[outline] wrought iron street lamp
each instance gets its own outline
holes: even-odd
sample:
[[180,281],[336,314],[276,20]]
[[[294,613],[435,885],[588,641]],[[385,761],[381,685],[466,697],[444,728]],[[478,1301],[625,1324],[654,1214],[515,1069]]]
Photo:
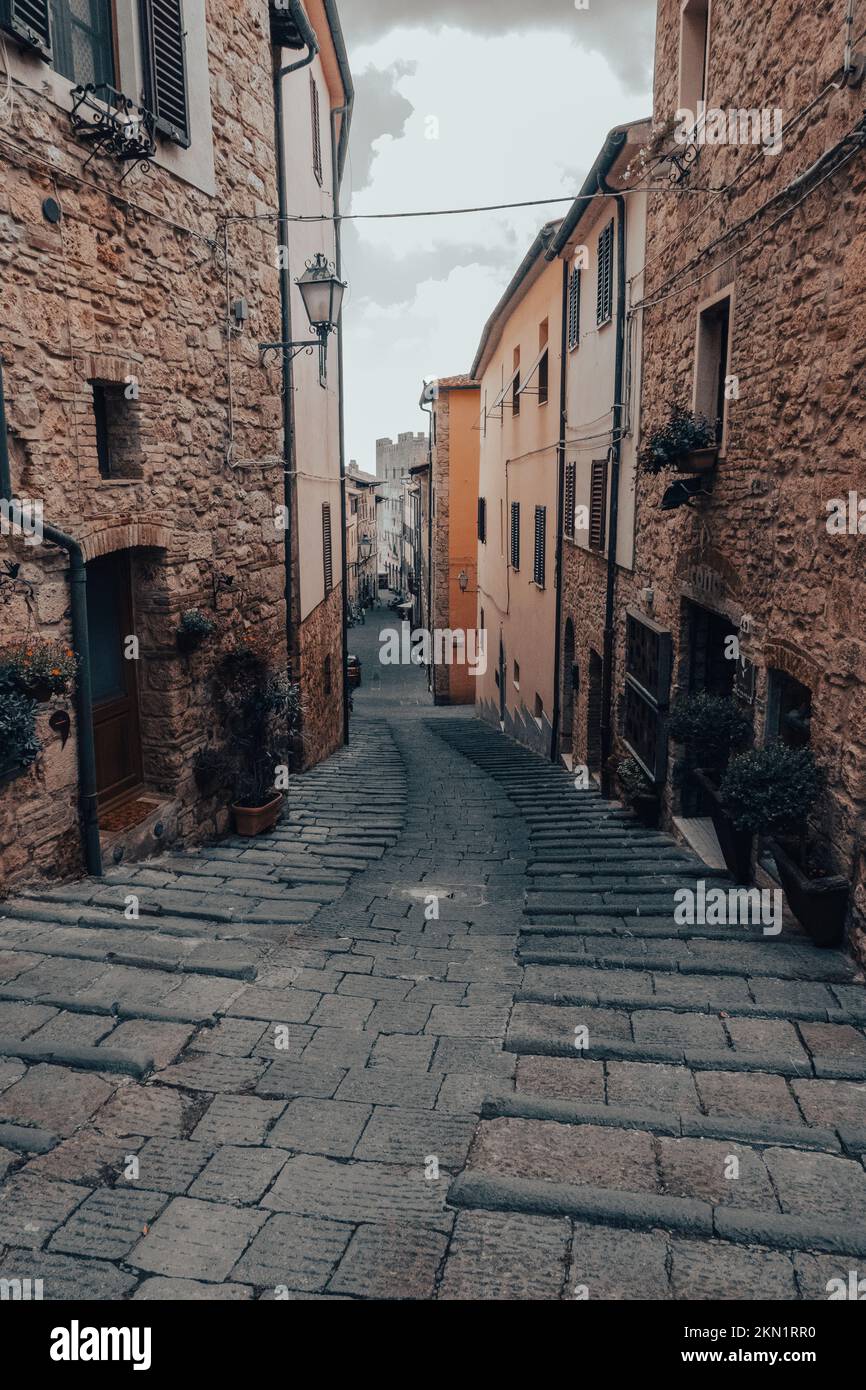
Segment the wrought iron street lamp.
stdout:
[[259,345],[263,360],[267,361],[268,355],[286,354],[291,360],[302,352],[312,353],[318,346],[320,384],[324,387],[327,381],[327,340],[330,333],[337,330],[346,284],[337,277],[334,265],[320,252],[307,263],[305,271],[296,281],[310,325],[316,335],[315,339],[294,341],[283,343],[263,343]]

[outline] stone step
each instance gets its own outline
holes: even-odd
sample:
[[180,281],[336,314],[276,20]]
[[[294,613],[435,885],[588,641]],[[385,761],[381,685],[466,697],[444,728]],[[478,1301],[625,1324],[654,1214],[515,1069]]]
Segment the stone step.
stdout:
[[121,1050],[108,1047],[67,1046],[59,1044],[26,1041],[0,1036],[0,1057],[11,1057],[32,1063],[48,1063],[67,1066],[76,1069],[123,1073],[142,1080],[153,1068],[153,1058],[142,1049],[130,1050]]
[[649,941],[620,938],[597,938],[586,952],[554,947],[543,950],[533,947],[519,950],[520,964],[613,968],[624,965],[647,971],[756,977],[823,983],[849,983],[856,975],[852,964],[841,957],[828,957],[826,952],[815,951],[816,960],[806,955],[806,948],[772,938],[763,943],[730,942],[724,951],[712,949],[721,943],[694,940],[687,942],[674,938],[660,938]]

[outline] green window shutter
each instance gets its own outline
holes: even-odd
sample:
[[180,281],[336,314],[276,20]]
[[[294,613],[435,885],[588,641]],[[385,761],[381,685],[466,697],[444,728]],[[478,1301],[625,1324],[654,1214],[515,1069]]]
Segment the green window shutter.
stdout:
[[154,117],[156,130],[178,145],[188,147],[190,143],[190,127],[187,88],[185,50],[185,33],[181,0],[140,0],[140,6],[145,83],[145,104]]
[[11,35],[23,46],[33,50],[47,61],[51,56],[51,29],[49,9],[49,0],[0,0],[0,27]]

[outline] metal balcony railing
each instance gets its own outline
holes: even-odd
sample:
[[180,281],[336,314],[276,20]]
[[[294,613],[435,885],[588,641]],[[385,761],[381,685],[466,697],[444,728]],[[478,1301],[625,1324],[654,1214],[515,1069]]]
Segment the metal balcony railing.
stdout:
[[71,123],[78,137],[93,147],[87,162],[97,153],[104,153],[124,163],[149,161],[157,153],[154,135],[155,121],[152,113],[106,83],[89,83],[75,87],[72,91]]

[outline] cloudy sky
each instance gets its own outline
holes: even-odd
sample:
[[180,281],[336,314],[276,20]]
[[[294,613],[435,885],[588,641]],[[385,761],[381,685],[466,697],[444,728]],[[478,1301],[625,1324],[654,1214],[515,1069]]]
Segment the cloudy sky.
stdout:
[[[572,0],[342,0],[339,6],[357,91],[343,212],[361,214],[454,207],[574,196],[611,126],[649,114],[655,0],[588,0],[589,9],[578,9]],[[541,223],[567,210],[565,202],[545,208],[399,220],[361,220],[344,222],[344,275],[351,285],[345,308],[347,455],[374,472],[376,437],[427,427],[417,404],[423,379],[469,370],[485,321]]]

